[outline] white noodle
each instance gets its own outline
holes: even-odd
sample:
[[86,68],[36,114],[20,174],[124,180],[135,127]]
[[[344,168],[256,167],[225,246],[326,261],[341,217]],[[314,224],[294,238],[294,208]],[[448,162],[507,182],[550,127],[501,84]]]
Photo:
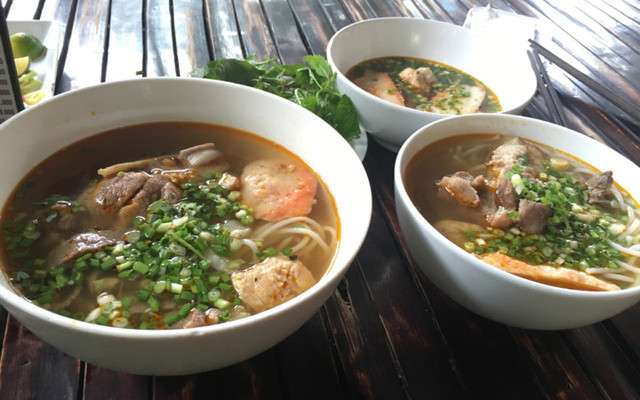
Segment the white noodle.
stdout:
[[[636,273],[640,273],[640,268],[632,265],[626,262],[621,261],[619,260],[615,260],[615,263],[621,267],[629,271]],[[631,260],[634,261],[635,261],[635,259]]]
[[242,245],[249,247],[251,250],[252,254],[255,254],[260,251],[255,243],[255,242],[249,239],[242,239],[241,241]]
[[613,281],[618,281],[632,283],[636,281],[632,278],[628,276],[615,273],[606,273],[601,275],[602,278]]
[[612,241],[608,241],[611,247],[625,254],[631,255],[633,256],[640,257],[640,251],[634,250],[631,249],[620,245]]
[[286,229],[282,229],[278,230],[278,233],[285,234],[299,234],[304,235],[309,237],[313,240],[317,242],[317,244],[321,246],[324,252],[328,252],[330,250],[328,246],[325,242],[323,238],[316,232],[306,228],[290,228]]
[[621,234],[620,236],[623,238],[627,236],[635,234],[640,226],[640,220],[636,219],[634,219]]

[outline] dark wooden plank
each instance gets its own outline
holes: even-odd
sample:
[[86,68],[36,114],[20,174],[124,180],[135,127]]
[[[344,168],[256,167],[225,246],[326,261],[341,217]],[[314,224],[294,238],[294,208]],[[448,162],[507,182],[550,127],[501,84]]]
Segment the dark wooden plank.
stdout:
[[259,60],[263,60],[267,58],[278,59],[278,54],[272,36],[260,3],[258,0],[234,0],[234,5],[238,22],[238,27],[243,48],[244,57],[253,55]]
[[352,23],[344,8],[342,4],[339,0],[317,0],[323,12],[326,17],[328,22],[332,27],[334,32],[335,32]]
[[68,42],[63,46],[61,57],[64,69],[59,70],[56,88],[56,93],[62,92],[99,83],[102,81],[102,65],[104,50],[105,37],[104,33],[107,25],[108,12],[107,3],[98,3],[87,0],[79,0],[76,8],[70,8],[71,15],[69,15],[67,34],[70,35]]
[[83,394],[84,398],[93,400],[126,399],[142,399],[151,398],[150,388],[152,378],[144,376],[119,372],[85,363],[85,373],[84,390]]
[[315,2],[310,2],[306,0],[290,0],[290,4],[297,22],[303,35],[303,39],[309,48],[311,53],[326,56],[326,46],[330,38],[335,31],[323,12],[321,5]]
[[43,342],[11,317],[10,316],[3,343],[2,357],[0,359],[0,397],[10,399],[41,400],[50,400],[74,398],[78,392],[82,363]]
[[405,398],[403,378],[398,373],[397,366],[390,352],[384,329],[380,322],[379,316],[372,306],[366,294],[366,286],[355,264],[347,273],[345,278],[341,283],[340,290],[332,296],[332,301],[327,302],[325,306],[329,322],[335,341],[341,369],[344,373],[345,387],[345,396],[349,398],[386,399]]
[[322,317],[323,313],[318,311],[306,324],[284,341],[274,348],[277,358],[277,363],[279,374],[279,381],[282,388],[284,398],[293,399],[331,399],[339,400],[344,398],[341,376],[341,372],[332,356],[334,351],[333,345],[329,340],[331,335]]
[[208,0],[206,3],[206,12],[209,29],[209,37],[212,44],[213,58],[243,58],[243,52],[240,40],[234,7],[232,0],[222,1],[214,1]]
[[176,50],[174,40],[173,29],[172,8],[169,0],[147,0],[146,5],[146,16],[145,20],[146,26],[146,40],[144,44],[144,48],[146,59],[145,72],[145,76],[178,76],[177,67]]
[[345,11],[349,17],[350,21],[359,21],[377,17],[374,11],[370,5],[366,0],[353,0],[351,1],[346,1],[342,3],[344,7]]
[[[547,22],[543,25],[546,30],[545,34],[551,36],[551,40],[545,39],[543,45],[555,54],[571,64],[576,66],[591,77],[601,82],[605,87],[616,87],[620,95],[628,97],[631,102],[640,103],[640,94],[631,82],[618,72],[632,67],[629,63],[615,54],[613,49],[620,45],[616,40],[605,45],[586,27],[577,23],[569,11],[559,10],[544,0],[531,0],[528,5],[520,2],[510,2],[522,14],[536,17]],[[572,6],[567,6],[566,10],[572,10]],[[620,62],[619,66],[616,62]]]
[[104,76],[103,81],[114,81],[141,77],[145,74],[144,55],[143,48],[145,39],[143,25],[143,2],[134,2],[127,0],[112,0],[109,12],[109,23],[108,27]]
[[436,3],[424,2],[418,2],[418,6],[426,18],[438,20],[453,23],[457,25],[462,25],[466,17],[466,14],[471,5],[464,4],[464,1],[454,0],[446,0],[444,1],[440,1]]
[[240,399],[247,400],[272,399],[282,398],[274,351],[269,350],[248,360],[223,369],[198,374],[183,376],[175,376],[155,377],[153,385],[154,400],[212,399]]
[[[385,227],[386,223],[379,207],[375,207],[369,233],[355,264],[351,267],[341,289],[326,306],[330,323],[334,326],[333,330],[344,372],[355,397],[398,398],[403,395],[408,398],[433,397],[463,398],[468,395],[462,382],[458,380],[457,370],[451,363],[451,355],[430,315],[430,307],[416,287],[409,265],[398,254],[394,239]],[[390,167],[388,160],[373,155],[371,164]]]
[[592,379],[610,398],[619,399],[625,399],[640,398],[640,373],[637,365],[634,365],[633,360],[629,358],[625,347],[621,347],[605,328],[602,324],[595,324],[587,327],[566,332],[567,337],[574,347],[574,350],[587,370]]
[[194,69],[203,66],[213,58],[208,48],[207,35],[204,17],[203,4],[199,2],[195,2],[188,0],[173,0],[173,17],[175,33],[175,40],[178,64],[177,73],[180,76],[187,76]]
[[416,4],[411,0],[390,0],[386,1],[371,1],[370,5],[377,17],[405,17],[422,18],[423,16]]
[[273,35],[275,45],[280,59],[283,64],[294,64],[302,62],[302,57],[309,54],[309,50],[302,38],[291,9],[286,0],[262,0],[262,5],[265,11],[265,15],[269,28]]

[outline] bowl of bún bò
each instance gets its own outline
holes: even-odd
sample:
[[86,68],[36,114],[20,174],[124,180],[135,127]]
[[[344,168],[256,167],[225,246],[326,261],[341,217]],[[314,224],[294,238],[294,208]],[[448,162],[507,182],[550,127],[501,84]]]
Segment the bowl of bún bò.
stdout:
[[403,146],[398,154],[394,173],[397,216],[411,254],[424,274],[449,297],[475,313],[508,325],[532,329],[565,329],[583,326],[612,317],[638,302],[640,295],[637,261],[640,222],[636,199],[640,192],[637,178],[638,166],[602,143],[564,127],[526,117],[505,115],[469,115],[435,122],[417,131]]
[[330,40],[327,47],[327,58],[337,77],[336,85],[339,91],[349,96],[356,108],[363,128],[385,147],[397,151],[405,140],[417,129],[435,120],[470,113],[497,113],[518,114],[530,101],[536,90],[536,78],[525,51],[483,39],[471,30],[451,23],[415,18],[390,17],[365,20],[354,23],[338,31]]
[[[103,84],[65,93],[12,117],[0,127],[1,162],[7,172],[0,185],[4,221],[0,302],[22,325],[46,342],[72,356],[114,370],[147,375],[181,375],[220,368],[245,360],[280,342],[306,322],[333,292],[363,242],[371,214],[370,188],[362,164],[349,144],[325,122],[296,104],[256,89],[224,82],[186,78],[149,78]],[[340,163],[325,163],[328,153]]]

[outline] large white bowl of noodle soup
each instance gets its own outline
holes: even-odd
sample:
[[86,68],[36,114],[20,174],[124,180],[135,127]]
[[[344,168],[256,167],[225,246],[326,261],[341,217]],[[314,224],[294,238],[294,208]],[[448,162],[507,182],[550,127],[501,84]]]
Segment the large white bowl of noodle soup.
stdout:
[[543,284],[513,275],[479,260],[443,236],[419,211],[408,194],[404,179],[407,166],[418,152],[433,142],[456,135],[494,133],[522,137],[567,153],[601,171],[612,170],[614,181],[637,200],[640,195],[639,167],[634,163],[605,145],[586,136],[563,127],[539,120],[519,116],[501,115],[474,115],[438,121],[424,127],[413,134],[399,151],[394,170],[396,209],[403,235],[412,256],[425,275],[440,289],[459,304],[484,317],[509,325],[522,328],[552,330],[580,327],[607,319],[629,308],[640,300],[640,285],[616,291],[600,292],[567,289]]
[[418,129],[426,124],[451,116],[433,112],[423,111],[395,104],[377,97],[359,87],[345,76],[349,70],[363,61],[383,57],[410,57],[442,63],[471,75],[481,81],[496,95],[502,106],[501,113],[518,114],[529,103],[537,88],[537,82],[524,48],[513,48],[506,44],[483,38],[469,29],[450,23],[419,18],[389,17],[370,19],[356,22],[345,27],[332,36],[327,46],[327,59],[337,76],[336,84],[339,91],[349,96],[356,108],[362,126],[377,142],[396,152],[407,138]]
[[[277,344],[304,324],[322,305],[334,290],[355,257],[367,232],[371,215],[371,191],[365,171],[355,152],[341,136],[320,118],[291,102],[255,89],[224,82],[186,78],[146,78],[98,85],[59,95],[13,117],[0,127],[0,167],[4,171],[0,186],[0,198],[4,204],[16,184],[38,163],[62,147],[90,135],[119,127],[154,121],[194,121],[228,126],[254,133],[280,144],[297,155],[310,166],[325,184],[334,198],[340,223],[340,241],[331,266],[315,285],[294,299],[256,315],[222,324],[195,328],[151,331],[106,327],[70,319],[35,306],[13,290],[4,274],[0,279],[0,303],[29,330],[46,342],[72,356],[114,370],[150,375],[169,375],[188,374],[224,367],[249,358]],[[328,153],[333,161],[327,162]]]

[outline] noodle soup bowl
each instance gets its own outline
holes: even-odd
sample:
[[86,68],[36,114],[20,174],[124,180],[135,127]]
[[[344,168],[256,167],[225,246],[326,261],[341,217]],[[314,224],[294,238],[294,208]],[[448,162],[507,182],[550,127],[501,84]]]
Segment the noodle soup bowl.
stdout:
[[[176,121],[207,123],[230,127],[249,132],[278,144],[295,154],[313,170],[332,195],[339,221],[339,244],[327,270],[316,284],[298,296],[269,310],[237,320],[215,325],[184,329],[154,330],[123,329],[94,324],[68,318],[36,306],[14,290],[5,273],[0,278],[0,303],[24,326],[47,343],[74,357],[110,369],[143,375],[181,375],[221,368],[247,359],[274,346],[300,328],[322,305],[332,293],[352,262],[364,239],[371,216],[371,192],[366,174],[358,157],[351,147],[338,133],[322,120],[296,104],[259,90],[225,82],[192,78],[146,78],[102,84],[62,94],[14,116],[0,127],[0,164],[5,172],[0,185],[0,194],[3,204],[22,178],[40,162],[63,147],[95,134],[121,127],[153,122]],[[326,162],[327,153],[337,162]]]
[[516,327],[545,330],[554,330],[580,327],[607,319],[629,308],[640,300],[640,285],[616,291],[591,291],[568,289],[540,283],[511,274],[480,260],[446,238],[421,214],[407,191],[406,171],[415,156],[427,146],[439,140],[459,135],[494,133],[525,138],[564,152],[602,171],[612,170],[614,181],[636,199],[640,196],[639,168],[634,163],[605,145],[572,130],[546,122],[520,116],[500,115],[469,115],[435,122],[417,131],[407,140],[398,153],[394,170],[396,210],[402,232],[411,255],[426,277],[452,299],[473,312],[495,321]]
[[382,99],[362,89],[346,77],[348,71],[363,61],[383,57],[408,57],[438,62],[467,73],[484,83],[497,97],[502,107],[501,113],[517,114],[529,103],[536,90],[536,78],[524,49],[517,49],[488,40],[484,40],[469,29],[454,24],[417,18],[391,17],[363,20],[344,27],[331,38],[327,47],[327,58],[337,77],[336,83],[339,91],[349,96],[357,110],[361,124],[379,143],[396,152],[406,139],[418,129],[427,124],[450,116],[433,112],[423,111],[399,105]]

